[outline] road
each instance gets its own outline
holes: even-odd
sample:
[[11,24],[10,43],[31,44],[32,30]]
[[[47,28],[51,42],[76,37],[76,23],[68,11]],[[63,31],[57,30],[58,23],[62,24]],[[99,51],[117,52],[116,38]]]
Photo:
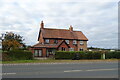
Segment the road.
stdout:
[[31,64],[24,64],[8,65],[3,65],[3,78],[118,78],[118,62],[81,62],[79,63],[45,63],[37,64],[39,63]]

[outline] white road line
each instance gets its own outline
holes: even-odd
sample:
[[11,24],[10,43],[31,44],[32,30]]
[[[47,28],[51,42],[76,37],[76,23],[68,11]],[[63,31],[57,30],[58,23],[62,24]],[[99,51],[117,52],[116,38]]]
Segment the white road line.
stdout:
[[69,70],[67,71],[63,71],[66,72],[79,72],[84,70]]
[[114,68],[110,69],[96,69],[84,70],[67,70],[63,72],[75,72],[88,71],[108,71],[115,70],[119,70],[117,68]]
[[97,69],[85,70],[88,71],[108,71],[115,70],[119,70],[115,68],[113,69]]
[[0,73],[0,75],[13,75],[17,73],[15,73]]

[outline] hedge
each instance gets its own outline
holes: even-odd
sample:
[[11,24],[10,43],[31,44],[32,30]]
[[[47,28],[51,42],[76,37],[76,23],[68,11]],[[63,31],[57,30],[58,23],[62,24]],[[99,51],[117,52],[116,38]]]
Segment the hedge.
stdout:
[[120,51],[113,51],[115,52],[110,52],[106,53],[106,58],[109,59],[115,58],[116,59],[120,59]]
[[3,52],[2,57],[3,57],[2,60],[4,61],[17,60],[32,60],[33,59],[33,55],[30,51],[16,50],[12,50],[14,51]]
[[106,59],[117,58],[115,59],[120,59],[120,51],[111,52],[109,51],[105,52],[107,51],[103,52],[105,51],[57,51],[55,54],[55,59],[102,59],[102,54],[104,53],[106,55]]
[[99,52],[92,52],[88,51],[86,52],[80,51],[57,51],[55,54],[55,59],[77,59],[75,58],[80,59],[101,59],[101,53]]

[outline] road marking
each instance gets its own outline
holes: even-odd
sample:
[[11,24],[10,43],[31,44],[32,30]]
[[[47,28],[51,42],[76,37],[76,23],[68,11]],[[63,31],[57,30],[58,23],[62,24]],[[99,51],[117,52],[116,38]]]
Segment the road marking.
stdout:
[[0,75],[13,75],[17,73],[15,73],[0,73]]
[[85,70],[88,71],[108,71],[115,70],[119,70],[115,68],[113,69],[97,69]]
[[63,71],[66,72],[79,72],[84,70],[69,70],[67,71]]
[[67,70],[63,72],[75,72],[88,71],[108,71],[115,70],[119,70],[116,68],[112,68],[114,69],[96,69],[84,70]]

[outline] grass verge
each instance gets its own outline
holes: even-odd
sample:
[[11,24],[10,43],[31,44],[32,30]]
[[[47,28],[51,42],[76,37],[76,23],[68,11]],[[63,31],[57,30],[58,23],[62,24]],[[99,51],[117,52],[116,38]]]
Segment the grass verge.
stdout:
[[[24,60],[10,61],[2,61],[3,64],[9,64],[22,63],[68,63],[81,62],[96,62],[105,61],[109,62],[114,61],[118,61],[118,59],[112,59],[98,60],[55,60],[51,59],[47,59],[45,60]],[[0,63],[1,63],[1,62],[0,61]]]

